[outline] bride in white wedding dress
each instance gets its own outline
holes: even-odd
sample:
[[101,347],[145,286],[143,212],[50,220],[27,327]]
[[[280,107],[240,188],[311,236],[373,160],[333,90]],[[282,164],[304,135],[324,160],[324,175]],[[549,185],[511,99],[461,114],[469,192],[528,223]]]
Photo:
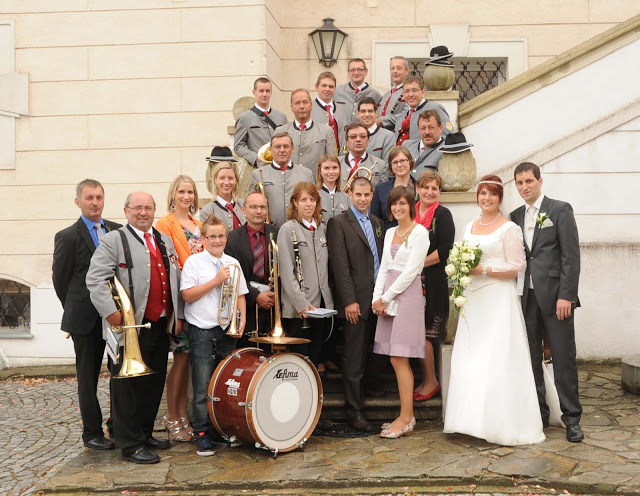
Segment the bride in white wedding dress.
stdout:
[[460,316],[452,354],[451,371],[445,414],[444,432],[466,434],[502,445],[518,445],[538,443],[545,440],[532,369],[524,320],[518,295],[522,293],[522,284],[526,263],[522,231],[518,226],[501,215],[499,208],[503,195],[503,187],[498,176],[484,176],[478,186],[478,203],[482,211],[482,218],[466,225],[464,239],[482,249],[481,263],[470,272],[472,282],[465,292],[464,316]]

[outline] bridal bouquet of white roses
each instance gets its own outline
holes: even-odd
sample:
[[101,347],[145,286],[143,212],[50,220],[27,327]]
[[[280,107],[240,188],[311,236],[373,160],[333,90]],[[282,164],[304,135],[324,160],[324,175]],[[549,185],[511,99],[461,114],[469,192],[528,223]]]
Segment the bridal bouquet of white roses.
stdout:
[[468,273],[479,264],[482,253],[482,251],[478,246],[463,240],[464,241],[454,243],[449,255],[448,263],[445,267],[445,271],[453,287],[453,291],[450,298],[452,303],[451,308],[451,314],[457,311],[464,316],[464,306],[466,303],[466,299],[464,295],[465,288],[471,283],[471,277]]

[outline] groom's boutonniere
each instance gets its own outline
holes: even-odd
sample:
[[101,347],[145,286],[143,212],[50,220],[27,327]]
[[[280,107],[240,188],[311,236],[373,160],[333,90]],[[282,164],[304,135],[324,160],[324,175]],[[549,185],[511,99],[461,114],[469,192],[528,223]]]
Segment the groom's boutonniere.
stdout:
[[382,234],[382,229],[381,227],[377,227],[375,233],[376,233],[376,237],[380,237]]
[[545,212],[540,212],[537,218],[536,224],[542,229],[553,226],[554,225],[550,218],[549,214]]

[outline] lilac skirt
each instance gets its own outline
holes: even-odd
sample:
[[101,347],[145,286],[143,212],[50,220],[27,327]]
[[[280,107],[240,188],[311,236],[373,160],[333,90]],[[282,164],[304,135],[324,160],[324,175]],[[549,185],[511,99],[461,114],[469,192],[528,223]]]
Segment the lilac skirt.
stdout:
[[[425,358],[425,303],[422,289],[421,276],[417,275],[407,289],[396,298],[398,302],[398,309],[396,317],[382,316],[378,317],[373,352],[383,355],[419,358]],[[384,291],[388,289],[402,272],[395,270],[388,270]]]

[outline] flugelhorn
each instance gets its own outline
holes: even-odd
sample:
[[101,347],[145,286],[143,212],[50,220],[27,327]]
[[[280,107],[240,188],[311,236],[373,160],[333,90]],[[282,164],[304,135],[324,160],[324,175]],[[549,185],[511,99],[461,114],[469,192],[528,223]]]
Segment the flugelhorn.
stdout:
[[113,376],[114,379],[137,377],[147,375],[154,373],[143,361],[139,345],[138,334],[137,328],[150,328],[152,324],[148,323],[141,325],[136,325],[135,318],[135,310],[125,289],[116,275],[113,280],[108,282],[117,308],[123,314],[123,321],[121,326],[112,326],[107,324],[112,331],[116,333],[124,332],[124,348],[123,357],[117,356],[121,361],[121,368],[117,375]]
[[273,156],[271,150],[271,144],[272,143],[268,142],[263,145],[262,145],[258,151],[258,159],[263,162],[266,163],[272,163],[273,161]]
[[365,167],[357,167],[351,174],[347,181],[342,189],[343,192],[347,193],[350,191],[352,182],[359,176],[359,172],[362,171],[366,174],[363,176],[371,181],[373,175],[372,170]]
[[221,292],[219,301],[218,314],[217,320],[221,327],[230,326],[226,334],[233,337],[239,337],[243,334],[237,329],[238,321],[238,295],[240,280],[241,270],[238,264],[229,264],[228,267],[230,271],[230,277],[223,282],[221,286]]

